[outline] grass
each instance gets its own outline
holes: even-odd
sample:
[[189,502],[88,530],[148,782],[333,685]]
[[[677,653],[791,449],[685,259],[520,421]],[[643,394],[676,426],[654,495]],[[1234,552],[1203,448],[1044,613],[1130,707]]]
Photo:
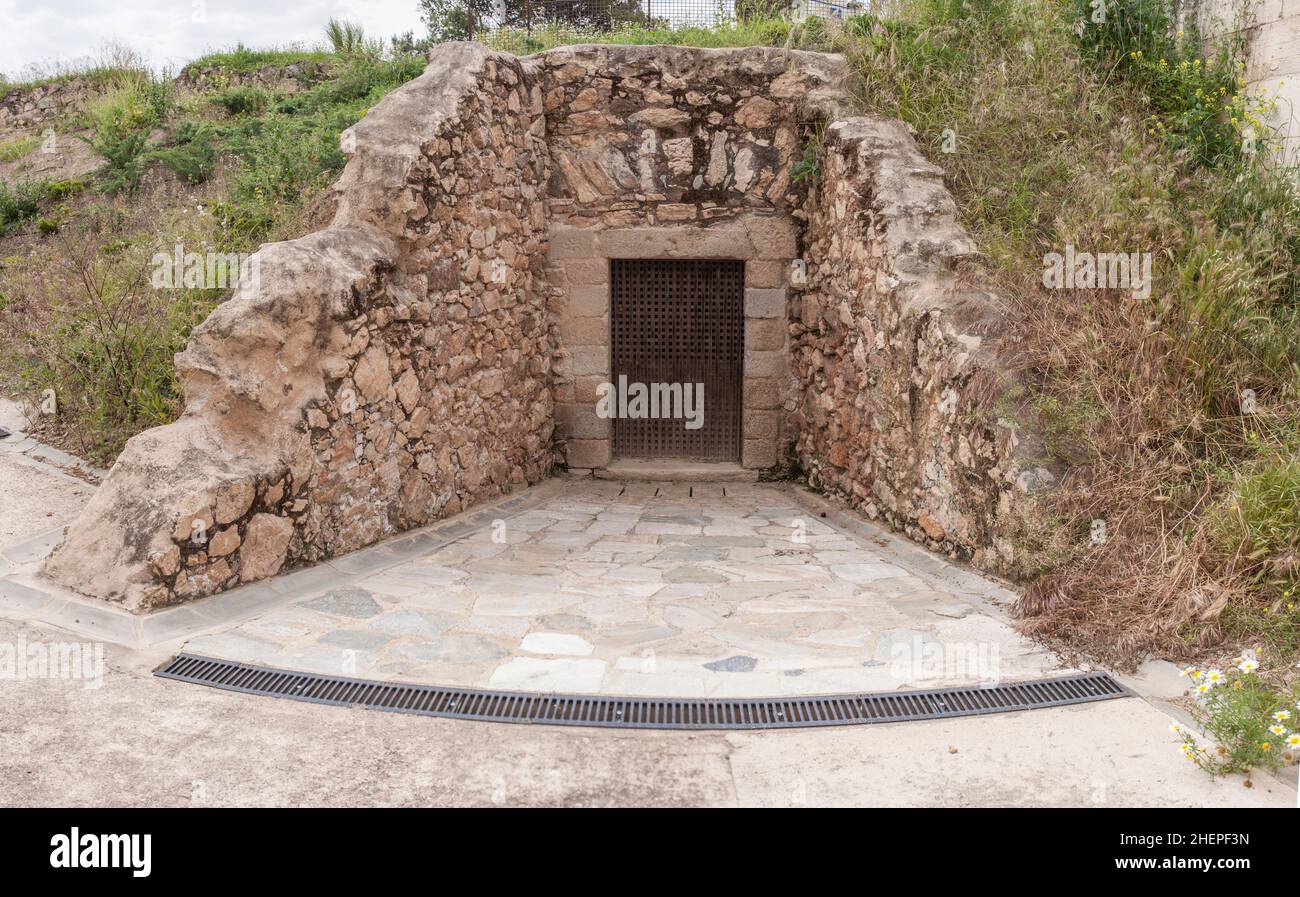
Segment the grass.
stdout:
[[241,43],[230,49],[212,52],[192,61],[186,66],[187,70],[218,67],[231,72],[244,73],[255,71],[269,65],[280,67],[303,63],[329,63],[335,61],[335,54],[324,48],[293,45],[279,48],[251,49]]
[[70,224],[52,233],[50,250],[57,263],[45,266],[39,258],[22,265],[6,282],[7,306],[0,318],[0,369],[12,387],[33,395],[53,394],[59,405],[58,423],[70,431],[73,448],[96,463],[111,463],[127,438],[146,428],[172,421],[181,409],[181,398],[171,358],[185,346],[190,330],[207,316],[220,297],[207,290],[160,291],[149,288],[151,254],[163,248],[159,233],[148,231],[132,233],[127,200],[97,200]]
[[[75,212],[61,203],[81,185],[32,183],[0,189],[0,235],[28,225],[48,239],[37,253],[0,271],[0,376],[10,389],[34,397],[51,388],[59,399],[59,421],[70,447],[99,463],[110,464],[130,435],[175,418],[182,406],[171,360],[195,326],[228,294],[226,290],[160,290],[148,282],[148,259],[181,239],[189,248],[216,247],[226,253],[251,251],[264,242],[298,235],[309,203],[341,172],[345,159],[338,147],[339,134],[360,119],[385,94],[424,70],[418,55],[383,59],[362,50],[372,45],[354,30],[346,55],[313,52],[310,58],[331,60],[332,76],[288,96],[259,88],[221,87],[200,101],[177,102],[169,79],[139,72],[111,83],[87,105],[76,123],[106,163],[91,180],[95,189]],[[146,189],[146,174],[161,167],[195,191],[178,200]],[[280,50],[268,55],[237,48],[228,59],[243,69],[290,61]],[[210,199],[193,199],[201,189]]]
[[12,162],[27,156],[39,146],[40,142],[39,138],[32,136],[18,136],[0,142],[0,162]]
[[609,31],[596,31],[574,28],[555,23],[535,27],[530,31],[514,28],[496,29],[483,36],[483,42],[494,49],[522,55],[540,52],[560,46],[587,43],[638,45],[675,45],[710,48],[737,47],[762,45],[779,46],[785,44],[792,31],[792,24],[781,17],[756,17],[740,20],[723,20],[715,27],[622,24]]
[[37,180],[18,181],[13,187],[0,181],[0,236],[13,232],[26,221],[36,216],[41,203],[46,197],[47,183]]
[[153,77],[146,62],[141,55],[129,47],[115,42],[107,42],[90,57],[69,62],[58,62],[46,65],[29,66],[23,77],[9,82],[0,77],[0,92],[23,91],[76,79],[83,82],[93,90],[110,90]]
[[[1238,467],[1222,499],[1207,510],[1204,525],[1210,548],[1220,565],[1246,576],[1277,596],[1267,612],[1282,615],[1292,609],[1293,598],[1300,600],[1300,451],[1286,454],[1275,454]],[[1295,635],[1300,640],[1300,628]]]

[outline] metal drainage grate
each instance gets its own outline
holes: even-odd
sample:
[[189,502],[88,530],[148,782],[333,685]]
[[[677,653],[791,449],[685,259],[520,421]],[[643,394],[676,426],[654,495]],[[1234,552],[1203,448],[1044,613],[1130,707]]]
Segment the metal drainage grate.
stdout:
[[761,729],[851,725],[979,715],[1092,702],[1128,696],[1130,691],[1102,672],[996,686],[831,696],[739,699],[677,699],[506,692],[366,680],[276,669],[182,653],[154,671],[157,676],[239,692],[327,704],[431,716],[518,723],[627,728],[686,729]]

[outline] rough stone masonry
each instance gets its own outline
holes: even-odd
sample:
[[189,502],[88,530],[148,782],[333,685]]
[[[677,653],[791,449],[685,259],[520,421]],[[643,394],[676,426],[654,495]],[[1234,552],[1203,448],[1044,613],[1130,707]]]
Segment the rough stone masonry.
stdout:
[[745,260],[744,465],[757,468],[797,465],[812,483],[935,547],[999,569],[1010,557],[997,528],[1015,495],[1014,433],[986,419],[970,387],[994,365],[998,297],[966,285],[958,270],[976,252],[940,179],[900,122],[845,117],[844,66],[836,56],[757,48],[729,50],[618,46],[568,47],[521,59],[456,42],[434,48],[425,74],[392,93],[342,138],[349,162],[333,189],[338,211],[325,230],[258,250],[258,280],[242,286],[201,325],[175,361],[186,399],[180,420],[134,437],[45,570],[70,588],[141,611],[192,599],[349,551],[547,477],[558,466],[597,468],[609,463],[609,422],[594,416],[595,387],[609,375],[608,260],[618,258],[737,258]]

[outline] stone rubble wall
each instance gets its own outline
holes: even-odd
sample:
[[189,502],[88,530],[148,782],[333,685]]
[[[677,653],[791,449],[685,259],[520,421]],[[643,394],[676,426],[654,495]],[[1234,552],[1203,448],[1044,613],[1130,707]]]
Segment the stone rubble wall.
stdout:
[[81,77],[55,80],[29,88],[12,88],[0,96],[0,141],[21,135],[36,135],[61,118],[81,109],[90,97],[102,92]]
[[548,140],[553,163],[548,206],[553,215],[574,226],[621,227],[713,221],[749,210],[793,215],[806,190],[791,177],[814,128],[837,108],[844,73],[840,57],[767,48],[723,49],[600,45],[563,48],[536,57],[544,68]]
[[922,158],[905,123],[859,117],[834,123],[826,133],[816,194],[811,197],[807,236],[807,279],[791,319],[792,362],[801,387],[798,403],[798,459],[812,486],[841,497],[872,518],[882,518],[917,541],[991,569],[1005,569],[1010,551],[998,538],[999,524],[1014,500],[1017,463],[1014,431],[989,419],[980,406],[983,386],[995,381],[998,367],[993,350],[1003,306],[999,298],[970,284],[977,248],[959,224],[956,206],[942,183],[942,171]]
[[799,254],[802,209],[808,181],[794,177],[817,129],[838,113],[846,71],[841,57],[768,48],[718,49],[667,47],[577,46],[540,54],[552,168],[549,189],[551,244],[546,275],[553,291],[551,310],[561,339],[556,358],[557,425],[566,461],[572,469],[602,468],[611,460],[612,422],[595,414],[598,387],[611,379],[610,259],[738,258],[745,261],[743,415],[740,463],[747,468],[772,468],[795,436],[786,407],[794,391],[785,339],[786,273]]
[[446,45],[423,75],[388,96],[341,140],[351,159],[336,186],[339,207],[330,227],[298,240],[264,246],[254,257],[258,275],[202,323],[176,361],[187,404],[178,422],[135,436],[45,569],[50,576],[77,591],[141,610],[199,597],[275,574],[287,566],[339,554],[546,476],[552,467],[551,336],[537,279],[547,245],[541,189],[548,175],[540,95],[525,64],[469,44]]
[[199,92],[212,92],[238,87],[256,87],[287,93],[294,93],[330,77],[331,65],[322,61],[305,61],[286,65],[267,64],[257,69],[243,71],[233,70],[225,66],[186,66],[174,80],[178,88]]

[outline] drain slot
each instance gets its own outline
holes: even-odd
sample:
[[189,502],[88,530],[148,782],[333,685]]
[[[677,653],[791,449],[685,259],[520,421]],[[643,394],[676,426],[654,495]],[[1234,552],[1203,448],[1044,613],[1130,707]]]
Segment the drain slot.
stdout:
[[348,706],[437,717],[520,723],[623,728],[682,729],[768,729],[856,725],[981,715],[1094,702],[1129,696],[1131,692],[1105,673],[1091,673],[995,686],[827,696],[747,699],[675,699],[521,693],[365,680],[270,668],[182,653],[154,671],[159,677],[248,694],[268,696],[335,706]]

